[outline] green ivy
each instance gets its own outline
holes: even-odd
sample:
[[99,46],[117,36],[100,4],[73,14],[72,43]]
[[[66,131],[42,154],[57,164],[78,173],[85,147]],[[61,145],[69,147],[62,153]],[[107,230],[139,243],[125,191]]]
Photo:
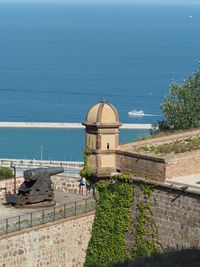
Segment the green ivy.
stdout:
[[[162,247],[162,245],[159,240],[157,228],[155,222],[153,218],[154,216],[152,207],[150,201],[153,195],[153,192],[155,188],[155,185],[147,184],[144,183],[140,185],[141,191],[143,192],[143,196],[144,196],[141,202],[137,205],[137,209],[136,222],[134,229],[132,230],[134,235],[135,235],[135,243],[133,247],[133,258],[144,256],[149,256],[152,254],[158,253]],[[156,205],[156,199],[154,199],[155,203]]]
[[92,174],[93,173],[89,170],[88,165],[87,158],[90,154],[88,150],[85,148],[84,151],[84,166],[82,170],[80,172],[80,176],[86,178],[88,180],[90,180],[90,178]]
[[110,179],[109,183],[96,183],[95,186],[99,193],[99,196],[97,204],[95,220],[93,225],[92,234],[88,247],[84,267],[106,267],[118,264],[128,263],[131,259],[141,256],[148,256],[159,252],[162,245],[159,240],[157,228],[154,219],[153,209],[151,204],[153,198],[156,205],[157,200],[153,193],[155,188],[155,185],[144,183],[139,184],[142,194],[140,196],[140,200],[137,206],[136,217],[133,229],[131,230],[134,235],[135,241],[132,252],[132,255],[129,255],[126,248],[125,239],[125,235],[130,229],[131,207],[134,193],[134,181],[130,179],[130,177],[126,175],[121,175]]
[[133,193],[134,189],[133,185],[130,185],[130,181],[127,177],[123,176],[118,176],[113,178],[112,178],[108,184],[102,183],[96,184],[96,187],[99,192],[99,197],[96,210],[96,214],[93,226],[92,232],[92,236],[89,243],[87,251],[86,260],[84,267],[105,267],[124,262],[129,258],[129,256],[126,250],[125,241],[125,233],[129,230],[131,211],[131,206],[133,199]]

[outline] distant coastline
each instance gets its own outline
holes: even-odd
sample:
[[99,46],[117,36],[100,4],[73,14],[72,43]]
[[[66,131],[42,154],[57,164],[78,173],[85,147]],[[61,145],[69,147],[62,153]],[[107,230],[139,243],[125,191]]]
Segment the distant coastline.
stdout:
[[[0,128],[62,128],[75,129],[79,129],[83,128],[84,130],[84,126],[80,123],[71,123],[53,122],[0,122]],[[147,130],[152,128],[152,125],[150,124],[122,124],[121,129],[139,129],[144,130],[142,129],[147,129]]]

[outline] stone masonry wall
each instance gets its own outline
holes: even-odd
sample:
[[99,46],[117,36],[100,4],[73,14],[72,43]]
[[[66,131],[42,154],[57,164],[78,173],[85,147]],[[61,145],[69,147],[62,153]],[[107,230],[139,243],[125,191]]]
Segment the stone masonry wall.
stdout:
[[177,140],[198,136],[200,135],[200,129],[190,131],[174,134],[167,135],[145,140],[125,144],[121,144],[118,151],[116,151],[117,167],[121,172],[130,172],[140,177],[144,177],[153,178],[156,180],[161,181],[175,177],[179,176],[183,176],[195,174],[200,172],[200,150],[196,150],[190,151],[183,153],[171,154],[161,157],[138,153],[131,148],[138,146],[143,146],[153,144],[161,144]]
[[121,173],[125,172],[129,172],[132,173],[137,176],[142,177],[146,177],[160,181],[164,181],[165,179],[165,162],[163,159],[150,157],[137,154],[130,153],[121,152],[123,153],[117,152],[116,159],[117,165],[117,169],[119,169]]
[[[14,180],[12,177],[11,179],[1,180],[0,181],[0,200],[4,200],[5,198],[5,189],[4,189],[6,186],[7,192],[9,192],[13,193],[14,187]],[[17,189],[24,180],[23,177],[18,177],[16,180],[16,187]]]
[[171,155],[168,155],[164,158],[155,157],[147,155],[142,155],[138,153],[134,153],[124,152],[117,151],[116,160],[117,158],[117,168],[122,172],[128,172],[132,173],[137,176],[150,178],[159,181],[165,181],[165,179],[169,179],[174,177],[183,176],[188,176],[193,174],[200,173],[200,149],[196,150],[190,151],[183,153],[179,153]]
[[[198,194],[194,193],[186,192],[182,190],[171,189],[163,186],[157,186],[153,193],[153,195],[150,202],[153,209],[155,223],[157,228],[160,242],[164,247],[164,249],[171,248],[185,248],[196,247],[200,246],[200,191]],[[131,219],[131,229],[136,221],[138,211],[137,204],[144,201],[144,195],[142,191],[141,192],[140,182],[135,182],[134,199],[133,199]],[[131,252],[135,241],[135,237],[131,231],[126,235],[126,241],[127,247],[129,252]]]
[[79,193],[80,177],[73,177],[58,175],[54,176],[52,176],[52,180],[54,189],[59,191],[63,191],[71,193]]
[[84,216],[79,216],[72,218],[65,219],[52,223],[31,228],[2,237],[0,237],[0,266],[3,267],[65,267],[82,267],[85,260],[86,251],[91,234],[92,226],[94,218],[94,212],[90,212]]

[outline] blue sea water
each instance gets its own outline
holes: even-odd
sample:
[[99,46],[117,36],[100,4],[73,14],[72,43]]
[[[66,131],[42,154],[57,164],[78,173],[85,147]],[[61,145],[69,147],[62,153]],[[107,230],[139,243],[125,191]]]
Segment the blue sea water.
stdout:
[[[119,111],[120,121],[128,123],[151,123],[161,117],[154,117],[130,118],[127,112],[133,109],[142,110],[146,113],[161,115],[160,103],[168,91],[169,84],[175,79],[179,82],[197,69],[197,63],[200,58],[200,6],[180,5],[127,5],[117,4],[108,5],[39,4],[0,4],[0,121],[19,121],[82,122],[89,108],[103,98],[114,104]],[[44,146],[44,158],[65,159],[82,159],[82,148],[84,144],[84,134],[82,130],[35,129],[0,129],[0,157],[39,157],[40,145]],[[121,142],[136,138],[139,132],[127,131],[121,131]],[[192,15],[192,20],[187,16]]]
[[[12,158],[33,159],[33,158],[38,160],[42,159],[53,160],[60,160],[83,161],[83,152],[85,139],[85,135],[84,130],[76,129],[41,129],[7,128],[5,129],[0,129],[0,158]],[[137,131],[129,130],[131,131],[121,130],[120,133],[120,143],[135,140],[138,136],[143,135],[149,135],[148,131]]]

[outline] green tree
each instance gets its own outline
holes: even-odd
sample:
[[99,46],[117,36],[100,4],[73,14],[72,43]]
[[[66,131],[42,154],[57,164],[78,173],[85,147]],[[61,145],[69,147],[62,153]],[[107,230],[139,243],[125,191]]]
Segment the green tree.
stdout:
[[179,84],[177,82],[173,82],[170,88],[169,94],[166,96],[161,104],[161,108],[163,112],[164,118],[162,121],[158,121],[157,125],[161,131],[171,130],[175,130],[196,128],[200,126],[200,67],[196,73],[190,75],[188,79]]
[[0,167],[0,180],[12,178],[13,177],[13,173],[11,169],[6,167]]

